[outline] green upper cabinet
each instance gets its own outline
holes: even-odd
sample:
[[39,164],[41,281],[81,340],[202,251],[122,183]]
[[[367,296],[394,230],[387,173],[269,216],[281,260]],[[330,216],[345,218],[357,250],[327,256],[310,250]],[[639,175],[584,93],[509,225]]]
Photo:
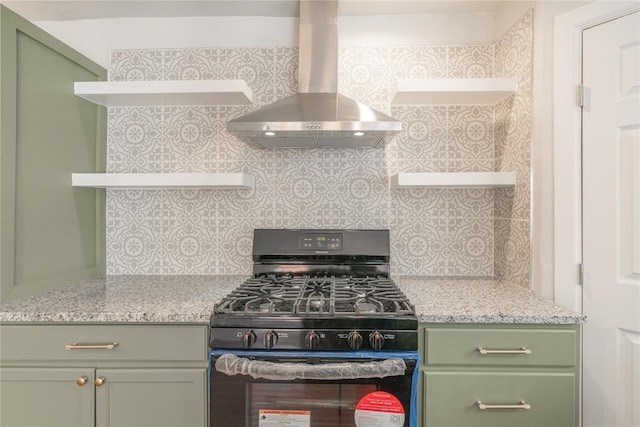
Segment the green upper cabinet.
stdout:
[[105,258],[105,222],[104,191],[71,187],[71,172],[105,172],[106,109],[74,95],[74,81],[106,80],[106,70],[0,4],[0,168],[0,300],[4,302],[37,293],[66,284],[104,274]]

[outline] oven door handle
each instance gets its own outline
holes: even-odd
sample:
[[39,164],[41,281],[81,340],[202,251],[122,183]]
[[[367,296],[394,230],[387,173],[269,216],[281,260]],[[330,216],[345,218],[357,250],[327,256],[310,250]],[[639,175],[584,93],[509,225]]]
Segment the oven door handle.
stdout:
[[261,360],[255,360],[239,357],[230,353],[219,356],[215,363],[215,369],[219,372],[229,375],[247,375],[256,379],[260,378],[274,381],[299,379],[306,380],[337,380],[371,378],[380,378],[404,375],[407,368],[403,359],[387,359],[376,361],[331,363],[313,364],[301,363],[273,362]]

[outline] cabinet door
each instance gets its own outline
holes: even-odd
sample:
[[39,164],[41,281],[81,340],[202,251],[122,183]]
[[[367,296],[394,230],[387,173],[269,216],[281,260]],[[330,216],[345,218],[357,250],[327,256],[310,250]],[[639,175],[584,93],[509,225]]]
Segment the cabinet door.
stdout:
[[[94,373],[93,369],[61,368],[1,368],[0,373],[0,425],[4,427],[22,426],[73,427],[77,426],[90,427],[94,425]],[[78,383],[79,377],[84,380],[83,386]]]
[[[570,373],[471,372],[435,372],[431,371],[424,374],[425,427],[466,427],[470,426],[481,427],[569,427],[577,425],[575,406],[575,375]],[[521,401],[531,406],[527,409],[517,408]],[[511,409],[494,407],[497,405],[517,406]],[[491,406],[482,410],[478,402]]]
[[195,369],[98,369],[95,374],[99,382],[103,378],[103,384],[96,387],[96,427],[134,426],[139,427],[150,426],[183,427],[194,426],[203,427],[207,425],[207,368],[197,368]]

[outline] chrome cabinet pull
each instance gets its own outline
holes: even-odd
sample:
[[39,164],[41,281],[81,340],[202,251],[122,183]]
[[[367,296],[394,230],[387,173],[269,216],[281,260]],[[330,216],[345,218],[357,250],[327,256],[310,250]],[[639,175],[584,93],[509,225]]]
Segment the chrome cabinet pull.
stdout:
[[495,354],[521,354],[528,355],[532,354],[532,350],[528,349],[525,347],[521,347],[520,349],[508,350],[492,350],[486,349],[482,347],[478,347],[477,350],[480,354],[484,355]]
[[119,344],[115,342],[114,343],[106,344],[87,345],[75,343],[65,345],[65,350],[113,350]]
[[511,409],[530,410],[532,406],[524,401],[520,401],[519,404],[511,405],[495,405],[485,404],[480,401],[476,402],[478,409],[483,410],[490,410]]

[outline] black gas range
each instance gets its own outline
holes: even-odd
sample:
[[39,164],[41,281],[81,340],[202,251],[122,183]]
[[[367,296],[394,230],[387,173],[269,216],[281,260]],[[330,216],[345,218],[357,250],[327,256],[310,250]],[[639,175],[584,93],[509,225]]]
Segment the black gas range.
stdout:
[[275,230],[255,229],[253,252],[254,274],[216,305],[211,318],[210,427],[234,426],[257,427],[284,425],[319,427],[344,427],[378,425],[413,427],[417,425],[417,396],[420,358],[417,349],[417,321],[413,306],[389,276],[390,247],[388,230]]
[[211,321],[211,335],[210,344],[213,349],[334,351],[356,351],[417,350],[417,321],[413,305],[389,276],[390,247],[388,230],[301,230],[259,229],[254,232],[253,258],[255,275],[239,286],[215,306]]

